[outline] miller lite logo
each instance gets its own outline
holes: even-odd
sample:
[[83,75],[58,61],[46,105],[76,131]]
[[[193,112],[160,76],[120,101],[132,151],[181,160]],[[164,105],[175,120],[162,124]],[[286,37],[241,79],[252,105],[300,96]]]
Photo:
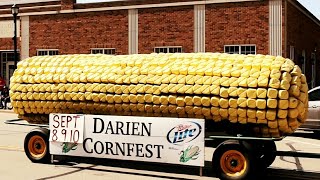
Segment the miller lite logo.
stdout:
[[191,141],[197,138],[200,134],[202,129],[201,128],[200,124],[199,124],[196,122],[188,122],[186,123],[180,124],[174,127],[168,132],[167,137],[168,142],[172,143],[173,144],[178,145],[182,143],[186,143]]

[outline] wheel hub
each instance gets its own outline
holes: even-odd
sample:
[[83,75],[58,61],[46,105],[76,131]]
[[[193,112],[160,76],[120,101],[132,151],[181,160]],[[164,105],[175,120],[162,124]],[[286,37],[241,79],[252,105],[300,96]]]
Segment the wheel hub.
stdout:
[[41,144],[40,143],[36,143],[35,146],[35,147],[37,150],[41,149]]
[[234,168],[238,166],[238,161],[234,159],[233,158],[230,162],[231,167],[232,167]]
[[238,177],[245,173],[247,169],[247,161],[243,154],[239,151],[235,150],[229,150],[225,152],[224,152],[220,159],[220,166],[222,171],[227,175],[231,177]]
[[40,136],[39,135],[35,135],[31,137],[28,143],[28,151],[29,151],[31,156],[36,159],[40,158],[44,156],[47,150],[46,144],[44,139]]

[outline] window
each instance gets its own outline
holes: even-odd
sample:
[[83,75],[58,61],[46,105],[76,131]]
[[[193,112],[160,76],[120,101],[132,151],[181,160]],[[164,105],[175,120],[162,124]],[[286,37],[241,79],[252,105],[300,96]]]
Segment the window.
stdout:
[[256,54],[256,45],[225,45],[224,47],[224,51],[225,53],[234,54],[243,54],[247,55],[250,54]]
[[50,50],[44,49],[40,49],[42,50],[37,50],[37,56],[49,56],[58,55],[59,53],[59,51],[55,49],[48,49]]
[[162,47],[155,47],[154,50],[155,53],[181,53],[182,51],[182,47],[180,46],[166,46]]
[[[14,61],[14,52],[2,52],[1,54],[0,52],[1,56],[2,63],[5,63],[9,61]],[[19,58],[19,53],[17,57]]]
[[306,70],[306,51],[304,50],[303,49],[301,59],[302,69],[302,73],[305,74]]
[[240,52],[240,46],[225,46],[225,50],[223,50],[227,53],[232,54],[239,54]]
[[317,89],[309,93],[309,101],[319,101],[320,99],[320,89]]
[[92,48],[91,50],[91,54],[104,54],[115,55],[116,53],[116,49],[114,48]]
[[312,75],[311,88],[314,88],[316,85],[316,55],[315,53],[311,53],[312,70],[310,71],[312,71]]
[[295,51],[294,53],[295,49],[294,46],[290,46],[290,59],[292,60],[296,59],[294,58],[295,56]]

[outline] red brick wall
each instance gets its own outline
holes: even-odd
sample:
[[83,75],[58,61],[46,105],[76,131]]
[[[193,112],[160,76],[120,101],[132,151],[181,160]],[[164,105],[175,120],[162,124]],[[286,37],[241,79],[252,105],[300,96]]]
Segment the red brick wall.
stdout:
[[[295,50],[295,56],[294,60],[301,67],[302,64],[298,60],[301,55],[303,50],[307,51],[306,52],[306,73],[309,82],[311,79],[311,54],[317,46],[316,58],[317,58],[316,64],[317,68],[317,79],[320,78],[320,26],[315,23],[298,9],[289,2],[287,5],[287,47],[286,56],[289,57],[290,55],[290,46],[294,46]],[[317,81],[316,85],[320,85],[320,81]]]
[[224,45],[254,44],[256,44],[258,54],[269,54],[269,10],[268,1],[264,1],[260,2],[250,2],[234,3],[212,4],[206,6],[206,52],[224,52]]
[[154,51],[154,47],[159,46],[182,46],[184,52],[193,52],[193,41],[194,13],[193,6],[184,6],[180,7],[169,7],[163,8],[141,9],[139,11],[139,53],[151,53]]
[[75,0],[61,0],[61,9],[64,10],[69,10],[74,8],[74,6]]
[[13,42],[12,38],[0,38],[0,50],[13,50],[14,48]]
[[59,49],[59,54],[89,53],[90,53],[90,48],[116,48],[116,54],[128,54],[128,10],[122,10],[120,11],[109,11],[96,13],[94,12],[86,13],[66,14],[52,15],[30,16],[30,56],[36,55],[36,49]]

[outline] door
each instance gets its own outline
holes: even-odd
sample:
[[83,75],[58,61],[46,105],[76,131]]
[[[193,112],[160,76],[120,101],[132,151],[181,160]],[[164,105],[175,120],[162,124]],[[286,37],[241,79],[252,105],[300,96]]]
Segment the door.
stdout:
[[[2,78],[6,81],[6,85],[9,86],[11,76],[12,76],[15,69],[14,68],[14,52],[12,51],[2,51],[4,52],[0,52],[1,66],[1,74]],[[19,58],[19,54],[18,52],[18,56]]]
[[311,53],[312,70],[310,71],[312,71],[312,75],[311,88],[314,88],[316,85],[316,57],[315,53]]
[[6,74],[7,72],[6,77],[6,85],[9,86],[10,81],[10,77],[11,78],[13,74],[15,69],[14,62],[12,61],[8,61],[6,64]]
[[303,74],[307,73],[306,72],[306,52],[304,49],[302,52],[302,60],[301,58],[302,70]]

